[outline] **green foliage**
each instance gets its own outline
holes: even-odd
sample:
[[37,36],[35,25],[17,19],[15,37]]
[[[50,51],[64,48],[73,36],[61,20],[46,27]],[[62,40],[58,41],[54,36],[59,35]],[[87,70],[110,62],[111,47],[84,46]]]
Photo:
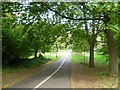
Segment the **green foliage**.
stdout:
[[[62,37],[60,40],[59,42],[61,43],[66,41],[63,37],[67,37],[67,34],[65,30],[66,25],[64,24],[53,24],[54,21],[46,19],[44,16],[44,11],[46,7],[46,5],[43,10],[43,3],[31,3],[25,7],[22,5],[18,3],[2,3],[3,6],[2,7],[3,12],[2,15],[2,25],[3,33],[2,37],[3,41],[3,50],[2,48],[3,56],[3,65],[14,64],[21,62],[20,60],[26,58],[27,58],[35,53],[36,55],[39,51],[40,54],[39,55],[40,58],[43,58],[41,53],[50,52],[51,50],[52,44],[53,46],[55,41],[56,43],[57,38]],[[40,9],[42,11],[38,12],[38,10]],[[39,7],[39,9],[38,8],[36,11],[36,7]],[[41,21],[40,18],[43,18]],[[17,7],[19,8],[16,8]]]
[[[2,24],[3,36],[2,34],[3,48],[2,50],[3,54],[3,64],[7,64],[15,62],[17,63],[22,59],[27,58],[32,55],[35,54],[40,53],[41,56],[43,54],[41,53],[49,52],[52,50],[64,49],[68,46],[72,47],[73,51],[79,51],[84,52],[82,51],[88,52],[89,50],[89,45],[88,41],[84,27],[85,26],[83,21],[76,20],[76,21],[71,20],[71,18],[79,19],[80,17],[81,19],[88,18],[94,18],[103,19],[98,23],[98,19],[94,21],[99,24],[95,24],[93,27],[92,26],[91,19],[89,22],[87,21],[90,37],[92,37],[92,29],[94,27],[97,33],[97,28],[98,30],[102,30],[111,29],[115,34],[115,39],[117,43],[117,47],[119,58],[120,56],[119,51],[120,49],[119,36],[118,34],[120,31],[116,22],[118,21],[119,14],[117,6],[119,4],[112,2],[106,2],[104,3],[100,2],[96,3],[84,2],[75,3],[69,2],[48,2],[50,3],[44,2],[40,2],[34,3],[32,2],[25,5],[21,3],[13,2],[2,2]],[[106,35],[101,35],[104,33],[102,33],[98,36],[101,37],[101,41],[105,42],[101,47],[99,46],[102,42],[97,42],[96,47],[99,52],[103,55],[107,57],[108,53],[106,45],[105,36]],[[105,25],[103,21],[109,21],[109,23],[107,23],[107,28]],[[51,12],[50,8],[56,11],[57,12]],[[105,18],[106,13],[108,16],[108,18]],[[66,19],[62,19],[65,17],[70,17]],[[86,14],[86,17],[83,15]],[[85,9],[83,8],[85,5]]]
[[[26,45],[28,45],[27,43],[27,39],[25,34],[22,35],[21,33],[23,29],[23,26],[19,26],[14,28],[15,29],[11,28],[11,27],[13,23],[13,19],[12,19],[8,17],[9,18],[3,18],[2,21],[3,22],[2,25],[3,23],[2,28],[2,36],[3,44],[2,42],[3,48],[3,65],[4,63],[8,63],[11,62],[12,64],[11,60],[16,59],[20,59],[20,57],[24,57],[28,55],[30,55],[30,48]],[[11,24],[8,24],[9,23]]]
[[87,41],[86,35],[84,30],[80,29],[76,29],[78,28],[74,29],[70,32],[72,32],[71,42],[72,40],[72,46],[74,47],[72,47],[74,51],[89,51],[89,45]]

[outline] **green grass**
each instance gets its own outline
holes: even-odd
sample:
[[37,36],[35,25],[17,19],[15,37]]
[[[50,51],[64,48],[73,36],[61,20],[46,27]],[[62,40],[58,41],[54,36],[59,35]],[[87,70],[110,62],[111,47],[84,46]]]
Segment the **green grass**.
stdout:
[[72,56],[72,61],[74,61],[83,60],[84,58],[84,57],[76,55],[78,54],[73,53]]
[[34,68],[35,68],[44,64],[50,61],[50,63],[52,63],[59,59],[61,56],[60,54],[58,57],[57,57],[50,54],[44,56],[46,57],[42,60],[39,59],[41,58],[37,58],[32,60],[24,60],[17,64],[9,66],[6,66],[2,68],[2,74],[5,75],[11,73],[18,72],[31,69]]
[[[84,61],[84,57],[82,52],[81,55],[78,53],[73,53],[72,56],[72,61],[78,63],[82,64],[83,65],[88,66],[89,60],[89,54],[86,54],[85,59]],[[104,57],[98,53],[95,52],[94,57],[95,66],[101,66],[108,65],[108,62],[107,62],[105,57]]]

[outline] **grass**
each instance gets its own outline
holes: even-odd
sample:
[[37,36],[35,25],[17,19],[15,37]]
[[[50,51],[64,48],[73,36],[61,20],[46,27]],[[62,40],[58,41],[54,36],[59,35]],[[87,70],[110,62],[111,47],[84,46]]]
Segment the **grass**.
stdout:
[[50,54],[49,52],[46,56],[45,54],[45,57],[42,61],[40,58],[36,58],[31,60],[23,60],[19,63],[12,65],[3,67],[2,70],[2,74],[4,75],[8,74],[22,71],[27,70],[34,68],[35,68],[44,64],[50,61],[50,63],[52,63],[59,59],[61,56],[62,55],[58,55],[56,58],[56,55],[52,55],[53,53]]
[[[84,61],[84,57],[83,53],[79,54],[81,53],[73,53],[72,56],[72,62],[74,63],[76,63],[74,62],[79,63],[83,65],[88,66],[89,60],[89,55],[90,54],[86,53],[85,59]],[[108,65],[109,64],[106,59],[106,58],[99,54],[100,53],[95,52],[94,57],[95,66],[99,67],[100,66]]]

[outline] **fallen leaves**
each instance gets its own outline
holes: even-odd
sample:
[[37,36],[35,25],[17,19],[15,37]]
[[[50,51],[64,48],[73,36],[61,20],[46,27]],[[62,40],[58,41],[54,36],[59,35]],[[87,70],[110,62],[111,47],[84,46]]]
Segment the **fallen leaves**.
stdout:
[[115,76],[109,75],[110,74],[106,71],[108,71],[108,68],[103,67],[99,68],[101,67],[92,68],[86,67],[82,65],[74,63],[72,65],[72,71],[71,84],[72,88],[117,88],[118,86],[118,77],[114,75]]

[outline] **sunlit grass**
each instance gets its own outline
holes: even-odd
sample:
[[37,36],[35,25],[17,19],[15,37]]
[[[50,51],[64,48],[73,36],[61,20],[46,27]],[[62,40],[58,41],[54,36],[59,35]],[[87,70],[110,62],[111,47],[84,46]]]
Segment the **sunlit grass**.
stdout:
[[[82,52],[81,54],[79,53],[73,53],[72,56],[72,60],[74,64],[74,62],[78,63],[83,64],[83,65],[88,66],[89,60],[89,56],[88,52],[85,56],[85,58]],[[109,61],[108,63],[107,59],[98,53],[95,52],[94,57],[95,66],[99,67],[100,66],[108,65]]]

